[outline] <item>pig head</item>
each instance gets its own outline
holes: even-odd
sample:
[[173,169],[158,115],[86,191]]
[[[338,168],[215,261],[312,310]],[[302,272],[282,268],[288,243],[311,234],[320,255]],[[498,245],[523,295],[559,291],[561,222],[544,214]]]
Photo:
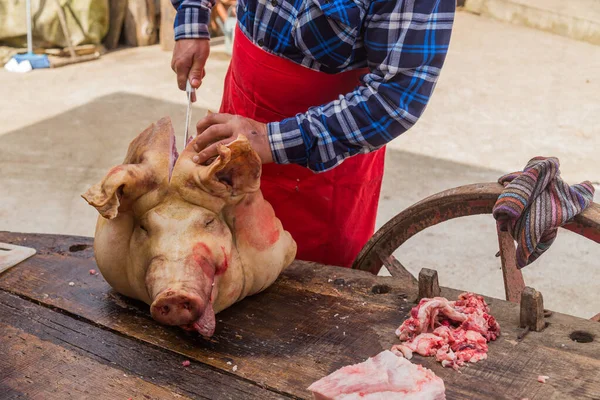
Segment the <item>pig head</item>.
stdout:
[[152,317],[161,324],[180,326],[209,337],[215,330],[215,314],[247,296],[260,292],[272,284],[284,268],[292,262],[296,254],[296,244],[288,232],[284,231],[271,206],[263,197],[260,190],[261,162],[246,138],[241,136],[231,144],[219,147],[219,156],[207,167],[192,162],[194,139],[189,143],[181,155],[177,154],[173,129],[169,118],[163,118],[149,127],[131,142],[123,164],[112,168],[103,180],[89,189],[82,197],[100,213],[96,227],[94,244],[95,258],[102,275],[118,293],[149,303]]

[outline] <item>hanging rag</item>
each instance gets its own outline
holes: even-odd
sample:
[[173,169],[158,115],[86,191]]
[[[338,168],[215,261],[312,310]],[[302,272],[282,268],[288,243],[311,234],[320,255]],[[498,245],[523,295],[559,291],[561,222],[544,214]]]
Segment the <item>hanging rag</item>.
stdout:
[[547,250],[556,238],[558,228],[586,209],[593,200],[594,188],[589,181],[570,186],[560,178],[559,161],[556,157],[536,157],[530,160],[522,172],[516,172],[502,176],[497,182],[505,186],[494,207],[492,213],[501,231],[509,231],[513,238],[517,242],[516,259],[517,267],[520,269],[531,263]]

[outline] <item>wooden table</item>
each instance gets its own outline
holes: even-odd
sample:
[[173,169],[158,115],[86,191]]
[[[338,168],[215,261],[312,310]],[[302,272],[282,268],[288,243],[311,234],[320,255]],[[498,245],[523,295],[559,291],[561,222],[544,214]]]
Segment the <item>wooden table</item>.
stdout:
[[[92,276],[88,270],[96,268],[90,238],[0,232],[0,241],[37,248],[37,255],[0,275],[0,398],[65,399],[264,399],[311,398],[306,386],[341,366],[362,361],[397,343],[394,330],[406,318],[417,295],[413,286],[389,277],[376,277],[368,273],[296,261],[266,292],[247,299],[217,315],[217,331],[210,341],[176,328],[158,325],[150,318],[147,306],[115,294],[100,275]],[[431,358],[415,357],[413,361],[430,368],[445,381],[448,399],[600,399],[600,323],[555,313],[548,319],[549,325],[542,333],[531,332],[521,341],[517,341],[519,313],[518,305],[495,299],[487,300],[504,333],[490,347],[488,360],[463,368],[460,373],[442,367]],[[594,340],[588,343],[573,342],[568,336],[575,331]],[[455,299],[459,291],[442,288],[442,295]],[[551,376],[546,384],[537,383],[538,374]],[[181,366],[184,360],[192,361],[188,367]]]

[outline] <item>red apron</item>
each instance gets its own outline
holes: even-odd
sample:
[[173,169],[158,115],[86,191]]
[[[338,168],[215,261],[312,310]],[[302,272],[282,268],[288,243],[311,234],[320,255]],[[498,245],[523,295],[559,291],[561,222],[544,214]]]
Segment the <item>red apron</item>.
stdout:
[[[264,196],[272,205],[285,230],[289,231],[298,246],[297,259],[338,266],[349,267],[374,232],[377,208],[383,175],[385,148],[375,152],[353,156],[332,170],[317,174],[304,167],[297,165],[264,164],[261,180],[261,189]],[[221,112],[239,115],[265,123],[279,121],[307,111],[309,107],[322,105],[350,92],[359,84],[359,76],[365,73],[364,69],[335,74],[328,74],[310,69],[269,53],[256,46],[237,27],[235,36],[232,60],[226,77]]]

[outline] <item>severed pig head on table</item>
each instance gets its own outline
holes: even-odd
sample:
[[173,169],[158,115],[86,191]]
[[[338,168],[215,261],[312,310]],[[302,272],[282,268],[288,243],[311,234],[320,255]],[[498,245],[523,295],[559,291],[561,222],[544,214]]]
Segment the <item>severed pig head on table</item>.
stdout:
[[191,160],[195,154],[192,140],[181,155],[177,154],[173,129],[169,118],[163,118],[149,127],[130,143],[124,163],[111,169],[103,180],[89,189],[82,197],[100,213],[96,226],[94,248],[96,261],[104,278],[117,292],[149,304],[152,317],[159,323],[178,326],[211,337],[215,328],[215,314],[248,296],[266,289],[293,260],[296,254],[296,244],[288,232],[284,231],[270,204],[263,197],[260,190],[261,161],[245,137],[241,136],[233,142],[219,148],[219,156],[208,166],[198,165]]

